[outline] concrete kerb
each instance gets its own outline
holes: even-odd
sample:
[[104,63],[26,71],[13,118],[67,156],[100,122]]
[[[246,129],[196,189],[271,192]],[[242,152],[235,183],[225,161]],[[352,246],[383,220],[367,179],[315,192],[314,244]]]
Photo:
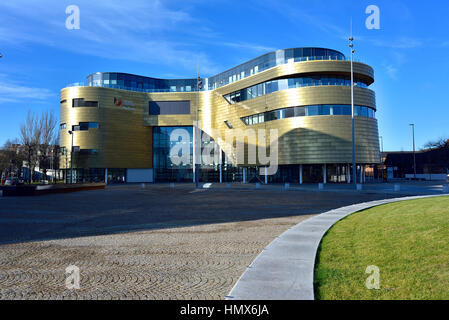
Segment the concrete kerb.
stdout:
[[440,195],[412,196],[399,198],[380,200],[362,203],[331,210],[306,220],[290,228],[265,247],[241,276],[226,298],[228,300],[314,300],[313,279],[316,255],[321,240],[325,233],[338,221],[351,214],[370,208],[389,203],[433,197],[449,196],[447,193]]

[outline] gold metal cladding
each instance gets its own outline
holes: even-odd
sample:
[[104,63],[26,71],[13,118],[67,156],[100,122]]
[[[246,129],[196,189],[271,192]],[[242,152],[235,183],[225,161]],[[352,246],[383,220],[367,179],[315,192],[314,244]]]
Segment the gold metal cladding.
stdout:
[[[61,123],[67,123],[67,130],[61,130],[60,135],[61,145],[70,151],[71,137],[67,132],[72,125],[76,125],[80,122],[98,122],[100,128],[74,132],[74,145],[84,149],[97,149],[99,154],[87,156],[79,156],[74,158],[74,166],[88,168],[152,168],[152,128],[143,125],[142,115],[145,102],[145,96],[122,90],[114,90],[98,87],[73,87],[63,89],[61,93],[61,100],[68,100],[65,104],[61,105]],[[72,98],[83,98],[87,101],[99,101],[99,108],[85,107],[72,108]],[[113,97],[120,98],[124,101],[130,101],[135,106],[115,106]],[[65,164],[64,156],[61,160],[63,168]]]
[[[254,75],[219,88],[214,90],[223,95],[247,87],[284,76],[299,75],[313,73],[323,73],[327,74],[332,73],[350,75],[350,62],[346,61],[306,61],[308,62],[287,63],[258,73]],[[355,77],[359,77],[367,80],[369,85],[374,82],[374,72],[372,68],[366,64],[354,62],[354,73]]]
[[[328,104],[351,104],[350,86],[325,86],[294,88],[275,92],[236,104],[231,105],[223,98],[225,94],[284,76],[306,73],[350,74],[350,63],[345,61],[308,61],[281,65],[214,90],[199,92],[199,118],[201,129],[217,140],[217,135],[224,139],[228,130],[244,129],[277,129],[279,136],[279,164],[348,163],[352,162],[351,131],[351,116],[320,116],[298,117],[272,121],[257,125],[247,126],[241,121],[241,117],[277,109],[305,105]],[[67,130],[61,131],[61,145],[70,150],[70,136],[67,132],[72,126],[82,122],[98,122],[100,128],[74,132],[74,145],[84,149],[98,149],[98,155],[80,156],[74,162],[75,167],[96,168],[152,168],[152,126],[191,126],[195,119],[197,92],[145,93],[98,87],[69,87],[61,90],[61,100],[68,100],[61,107],[61,123],[67,123]],[[376,119],[356,117],[356,155],[357,163],[377,163],[379,159],[378,127]],[[191,115],[149,115],[149,104],[150,100],[163,101],[190,100]],[[354,92],[355,105],[362,105],[376,109],[375,93],[369,89],[355,87]],[[371,84],[374,80],[374,73],[371,67],[362,63],[353,63],[356,76],[363,78]],[[87,107],[72,108],[72,98],[82,98],[99,102],[99,108]],[[119,98],[127,102],[128,106],[116,106],[113,98]],[[224,122],[226,119],[234,128],[229,129]],[[64,156],[60,164],[65,167]]]

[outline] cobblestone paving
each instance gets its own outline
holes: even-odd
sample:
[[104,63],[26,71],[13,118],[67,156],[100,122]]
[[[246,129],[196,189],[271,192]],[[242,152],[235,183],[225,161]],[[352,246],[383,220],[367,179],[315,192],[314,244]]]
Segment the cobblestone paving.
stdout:
[[[245,269],[268,243],[290,227],[317,213],[352,203],[384,198],[386,195],[360,195],[335,193],[236,191],[191,193],[191,188],[171,192],[168,197],[166,188],[156,186],[149,190],[142,191],[135,187],[118,187],[103,191],[81,192],[76,194],[22,198],[0,198],[0,239],[4,244],[0,245],[0,299],[224,299]],[[65,286],[66,277],[65,270],[69,265],[77,265],[81,274],[80,289],[68,290]]]
[[[0,262],[0,299],[203,299],[223,299],[249,264],[270,241],[285,230],[308,216],[294,217],[209,225],[113,235],[6,245],[1,247]],[[80,290],[69,290],[65,288],[65,268],[72,264],[80,267]]]

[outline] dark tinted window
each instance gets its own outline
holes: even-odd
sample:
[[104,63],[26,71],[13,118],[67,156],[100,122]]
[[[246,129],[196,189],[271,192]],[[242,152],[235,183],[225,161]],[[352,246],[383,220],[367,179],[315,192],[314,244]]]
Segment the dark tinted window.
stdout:
[[98,102],[96,101],[86,101],[82,98],[76,98],[72,100],[72,106],[75,107],[98,107]]
[[149,114],[154,115],[186,114],[190,114],[190,101],[149,101]]

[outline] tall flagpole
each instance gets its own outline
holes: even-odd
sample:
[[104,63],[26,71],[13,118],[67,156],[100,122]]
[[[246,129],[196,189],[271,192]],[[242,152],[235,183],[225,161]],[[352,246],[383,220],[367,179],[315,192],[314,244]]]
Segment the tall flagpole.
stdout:
[[197,63],[197,93],[196,114],[196,122],[194,127],[193,128],[194,132],[193,133],[194,147],[193,145],[194,151],[193,159],[194,165],[194,176],[195,188],[198,188],[199,184],[199,165],[196,164],[199,163],[199,159],[200,155],[198,154],[197,149],[201,150],[200,149],[200,145],[198,145],[199,141],[198,140],[200,134],[199,127],[198,118],[200,117],[198,116],[199,110],[199,99],[200,91],[202,87],[202,83],[200,78],[199,75],[199,63]]
[[357,188],[356,167],[356,162],[355,135],[355,126],[354,99],[354,85],[353,64],[353,55],[355,52],[353,44],[354,39],[353,36],[352,18],[351,21],[351,34],[349,39],[350,43],[349,48],[350,46],[351,52],[351,99],[352,121],[352,164],[353,168],[352,169],[353,183],[355,188]]

